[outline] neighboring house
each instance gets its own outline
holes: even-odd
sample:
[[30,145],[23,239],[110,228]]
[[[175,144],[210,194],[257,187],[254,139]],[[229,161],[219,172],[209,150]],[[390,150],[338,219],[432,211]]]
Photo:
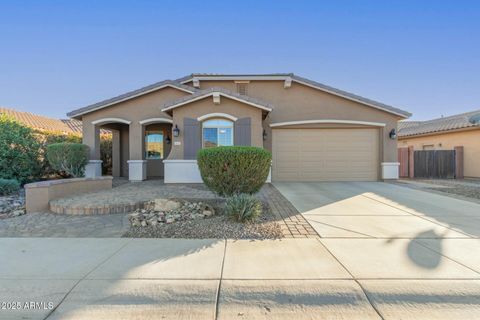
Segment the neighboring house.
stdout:
[[480,110],[440,118],[426,121],[400,121],[398,127],[398,147],[402,148],[405,147],[413,146],[414,150],[452,150],[456,147],[463,146],[463,173],[464,177],[480,178]]
[[60,120],[39,115],[28,112],[24,112],[9,108],[0,107],[0,113],[6,114],[26,126],[39,131],[50,132],[56,132],[66,134],[71,134],[82,135],[82,126],[80,121],[73,119],[64,119]]
[[280,74],[241,75],[193,74],[173,81],[167,80],[70,112],[68,116],[83,122],[83,140],[91,149],[90,162],[87,168],[88,176],[100,175],[99,129],[106,128],[113,132],[113,176],[125,176],[132,180],[142,180],[152,177],[164,177],[166,182],[202,182],[195,157],[199,149],[217,146],[248,145],[266,148],[273,153],[272,181],[373,181],[383,179],[394,179],[398,177],[397,146],[394,133],[397,128],[397,122],[410,116],[408,112],[309,80],[290,73]]

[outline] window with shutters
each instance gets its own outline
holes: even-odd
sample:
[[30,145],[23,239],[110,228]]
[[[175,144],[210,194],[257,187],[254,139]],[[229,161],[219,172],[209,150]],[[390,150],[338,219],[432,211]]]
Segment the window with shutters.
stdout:
[[237,94],[238,93],[242,95],[247,95],[248,93],[248,83],[236,83]]
[[233,146],[233,122],[228,120],[222,119],[212,119],[207,121],[203,122],[202,127],[202,144],[203,148],[207,148],[221,146]]

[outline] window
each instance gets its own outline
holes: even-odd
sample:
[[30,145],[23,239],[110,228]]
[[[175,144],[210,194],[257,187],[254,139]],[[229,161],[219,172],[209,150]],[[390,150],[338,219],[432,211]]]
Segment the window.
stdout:
[[164,135],[162,131],[146,131],[145,136],[145,159],[163,159],[164,153],[163,143],[164,139]]
[[203,147],[207,148],[219,146],[233,146],[233,122],[228,120],[220,119],[213,119],[203,122],[202,135]]

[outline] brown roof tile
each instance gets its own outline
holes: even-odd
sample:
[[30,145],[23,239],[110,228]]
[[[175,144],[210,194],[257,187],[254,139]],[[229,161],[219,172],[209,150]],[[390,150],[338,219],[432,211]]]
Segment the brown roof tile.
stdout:
[[402,121],[398,122],[398,136],[403,137],[419,135],[461,129],[472,127],[480,127],[480,110],[476,110],[470,112],[424,121]]

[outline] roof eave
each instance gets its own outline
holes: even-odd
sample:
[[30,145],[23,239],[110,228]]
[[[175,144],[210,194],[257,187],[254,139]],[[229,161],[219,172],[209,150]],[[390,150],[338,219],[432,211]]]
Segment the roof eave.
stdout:
[[[188,89],[182,86],[175,85],[174,83],[165,83],[158,86],[131,96],[126,97],[122,99],[99,105],[93,108],[89,109],[88,110],[89,106],[72,111],[66,114],[68,117],[80,120],[82,115],[98,110],[117,104],[123,102],[127,101],[146,94],[168,87],[176,89],[192,94],[196,92],[195,88]],[[94,104],[90,106],[94,106]]]
[[480,129],[480,125],[475,125],[471,126],[444,130],[432,131],[428,132],[418,133],[403,135],[399,132],[398,135],[398,139],[400,140],[410,138],[414,138],[418,137],[434,135],[439,134],[445,134],[459,132],[476,130]]
[[183,84],[189,82],[194,79],[215,81],[228,80],[254,80],[263,81],[272,80],[283,81],[289,78],[293,81],[313,88],[322,91],[338,96],[342,97],[348,100],[354,101],[361,104],[381,110],[388,113],[394,114],[404,119],[411,117],[412,113],[393,107],[389,108],[385,108],[385,105],[381,103],[376,103],[373,100],[369,102],[365,101],[371,99],[365,99],[365,100],[356,98],[356,95],[338,89],[330,90],[326,86],[318,84],[314,81],[300,77],[292,73],[293,74],[263,75],[197,75],[193,74],[176,80]]

